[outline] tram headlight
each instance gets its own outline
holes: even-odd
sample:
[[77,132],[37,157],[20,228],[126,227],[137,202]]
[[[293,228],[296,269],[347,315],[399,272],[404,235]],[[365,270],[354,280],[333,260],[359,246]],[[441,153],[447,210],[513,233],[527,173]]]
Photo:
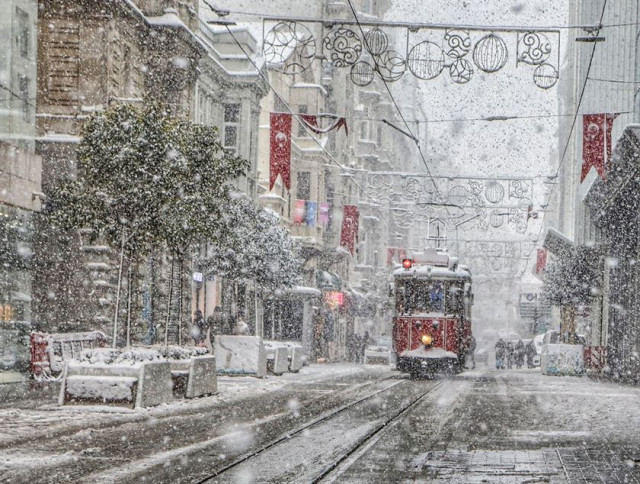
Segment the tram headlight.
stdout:
[[432,338],[430,335],[426,334],[421,337],[421,342],[426,346],[430,346],[432,343]]

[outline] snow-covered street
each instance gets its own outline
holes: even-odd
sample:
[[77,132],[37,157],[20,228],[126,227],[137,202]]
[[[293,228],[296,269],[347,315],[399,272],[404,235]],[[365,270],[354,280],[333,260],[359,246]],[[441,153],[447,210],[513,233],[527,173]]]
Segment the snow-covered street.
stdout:
[[640,388],[575,377],[545,377],[536,370],[497,371],[484,366],[447,379],[411,380],[388,367],[333,364],[307,366],[300,374],[266,379],[221,377],[218,395],[187,403],[183,401],[144,410],[46,404],[34,409],[6,408],[1,411],[0,463],[3,482],[137,482],[143,480],[162,482],[258,482],[262,481],[399,482],[640,482]]

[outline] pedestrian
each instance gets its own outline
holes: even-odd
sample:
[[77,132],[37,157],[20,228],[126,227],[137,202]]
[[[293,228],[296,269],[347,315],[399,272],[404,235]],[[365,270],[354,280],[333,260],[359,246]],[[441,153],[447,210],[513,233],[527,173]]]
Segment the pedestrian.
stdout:
[[475,369],[475,359],[476,341],[475,337],[471,336],[468,349],[468,356],[469,356],[472,363],[472,369]]
[[512,369],[512,367],[514,363],[514,355],[515,349],[513,343],[514,342],[508,341],[506,345],[506,353],[507,365],[507,369]]
[[360,362],[364,364],[364,358],[366,349],[369,344],[371,344],[372,340],[368,331],[367,332],[366,330],[364,335],[361,339],[359,349],[359,354]]
[[334,331],[334,322],[332,313],[326,312],[325,317],[323,331],[323,337],[326,343],[327,351],[328,361],[333,362],[336,356],[336,347]]
[[207,318],[207,325],[212,336],[227,334],[226,329],[226,319],[221,307],[217,305],[214,309],[213,314]]
[[537,354],[537,353],[533,339],[526,344],[525,351],[527,362],[527,367],[530,368],[534,368],[534,359]]
[[504,369],[505,365],[504,366],[504,361],[506,354],[506,347],[504,341],[500,338],[496,344],[495,349],[496,369]]
[[207,327],[201,310],[197,309],[194,314],[194,318],[191,333],[191,335],[194,340],[194,344],[197,346],[202,345],[205,339]]
[[235,336],[236,335],[249,335],[249,327],[247,323],[245,321],[243,312],[238,312],[236,319],[234,331]]
[[521,369],[524,364],[525,352],[524,344],[522,340],[520,338],[516,344],[514,350],[514,356],[515,362],[517,369]]

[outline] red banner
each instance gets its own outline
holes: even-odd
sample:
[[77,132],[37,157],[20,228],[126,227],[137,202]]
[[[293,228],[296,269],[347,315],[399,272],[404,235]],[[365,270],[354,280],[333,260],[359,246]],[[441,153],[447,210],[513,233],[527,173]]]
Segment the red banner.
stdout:
[[354,254],[358,233],[359,225],[359,214],[358,207],[354,205],[345,205],[343,209],[343,217],[340,241],[340,246],[347,248],[352,255]]
[[542,248],[538,249],[537,250],[536,269],[536,273],[539,274],[543,272],[546,266],[547,260],[547,250]]
[[283,183],[288,191],[290,188],[291,132],[292,128],[292,115],[287,113],[270,113],[270,184],[269,189],[272,189],[279,174]]
[[585,178],[593,165],[601,178],[606,179],[606,172],[609,167],[612,151],[611,133],[614,121],[618,114],[614,113],[604,113],[600,114],[593,114],[583,115],[583,160],[581,176],[581,183]]

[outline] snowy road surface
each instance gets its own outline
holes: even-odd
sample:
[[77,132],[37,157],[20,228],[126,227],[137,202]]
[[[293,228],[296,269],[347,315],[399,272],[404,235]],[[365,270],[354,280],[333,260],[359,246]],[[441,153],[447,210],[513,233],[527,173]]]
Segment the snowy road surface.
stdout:
[[3,482],[198,482],[209,478],[209,482],[505,482],[640,482],[640,388],[574,377],[545,377],[533,370],[499,372],[484,367],[446,380],[412,381],[387,368],[340,365],[314,365],[299,374],[261,380],[250,378],[220,378],[219,395],[190,402],[183,401],[142,412],[108,407],[56,407],[48,403],[37,408],[5,408],[0,411],[0,475]]

